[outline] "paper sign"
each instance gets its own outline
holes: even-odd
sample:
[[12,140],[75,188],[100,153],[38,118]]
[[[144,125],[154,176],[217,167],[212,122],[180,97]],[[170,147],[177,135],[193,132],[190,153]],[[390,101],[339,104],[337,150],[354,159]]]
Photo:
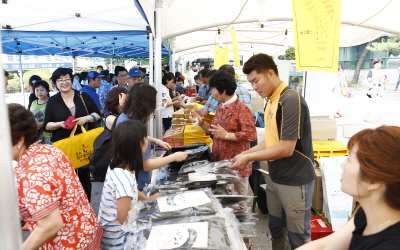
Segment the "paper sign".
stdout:
[[292,0],[295,40],[296,66],[297,70],[311,70],[327,72],[338,72],[339,45],[341,18],[341,0]]
[[208,222],[196,222],[194,223],[186,223],[169,225],[153,226],[150,233],[149,237],[147,241],[146,250],[170,249],[183,248],[208,248]]
[[189,173],[188,175],[189,181],[194,181],[192,182],[199,181],[212,181],[217,180],[217,178],[215,174],[208,174],[210,173],[204,174],[200,174],[196,172],[192,173]]
[[159,208],[160,212],[176,211],[184,208],[200,206],[211,202],[211,199],[206,195],[204,191],[194,191],[192,192],[187,192],[179,194],[162,197],[158,198],[157,201]]

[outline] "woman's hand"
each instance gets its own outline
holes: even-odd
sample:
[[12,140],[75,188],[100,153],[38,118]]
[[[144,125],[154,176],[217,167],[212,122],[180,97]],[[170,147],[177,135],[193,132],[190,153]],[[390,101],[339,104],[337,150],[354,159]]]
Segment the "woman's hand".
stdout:
[[60,121],[62,122],[58,122],[57,125],[61,128],[65,128],[65,126],[64,121]]
[[211,124],[211,128],[209,130],[213,136],[214,137],[221,139],[225,139],[228,133],[225,129],[218,124],[216,125],[218,126]]
[[88,115],[89,116],[84,116],[76,119],[73,121],[78,123],[78,125],[82,126],[91,120],[92,120],[92,117]]
[[157,139],[156,144],[157,145],[167,150],[170,150],[172,148],[170,144],[161,140]]
[[194,111],[191,111],[190,117],[191,116],[192,116],[192,120],[193,122],[196,117],[198,120],[198,125],[201,126],[204,124],[204,118]]
[[191,152],[177,152],[171,155],[175,156],[174,157],[174,161],[180,162],[186,159],[190,153]]
[[175,105],[179,105],[181,102],[179,99],[173,102],[174,107]]

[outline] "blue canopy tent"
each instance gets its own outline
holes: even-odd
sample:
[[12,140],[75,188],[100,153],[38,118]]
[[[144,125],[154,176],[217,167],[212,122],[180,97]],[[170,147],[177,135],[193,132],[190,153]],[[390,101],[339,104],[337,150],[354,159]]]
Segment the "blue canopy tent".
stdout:
[[[71,56],[96,57],[145,57],[149,56],[149,46],[148,33],[146,30],[128,31],[114,31],[92,32],[74,32],[52,31],[31,31],[1,30],[2,42],[2,47],[3,53],[15,55],[48,55]],[[162,48],[162,55],[169,55],[169,51],[165,48]],[[166,43],[166,48],[170,47]]]

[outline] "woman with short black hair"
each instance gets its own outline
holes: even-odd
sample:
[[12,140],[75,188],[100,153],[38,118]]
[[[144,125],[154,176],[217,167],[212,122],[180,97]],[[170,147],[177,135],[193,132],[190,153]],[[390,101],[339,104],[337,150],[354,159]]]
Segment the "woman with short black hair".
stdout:
[[[217,71],[209,81],[209,85],[212,89],[212,94],[215,100],[223,103],[218,105],[212,123],[208,124],[204,122],[204,118],[195,112],[192,112],[192,117],[199,119],[199,124],[206,133],[213,135],[213,146],[212,151],[213,161],[220,161],[234,158],[238,154],[250,149],[250,142],[256,140],[256,132],[253,114],[247,105],[239,99],[235,92],[237,85],[234,76],[224,71]],[[247,195],[248,183],[248,177],[252,172],[251,163],[243,170],[239,171],[241,179],[234,183],[236,191],[241,195]]]

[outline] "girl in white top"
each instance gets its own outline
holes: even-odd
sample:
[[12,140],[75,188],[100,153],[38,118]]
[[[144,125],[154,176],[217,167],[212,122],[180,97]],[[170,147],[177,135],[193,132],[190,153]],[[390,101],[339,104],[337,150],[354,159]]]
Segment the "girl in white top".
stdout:
[[169,92],[175,82],[175,77],[173,73],[165,73],[162,79],[163,88],[162,86],[162,100],[164,104],[165,105],[163,110],[162,111],[163,124],[164,130],[165,131],[169,129],[171,125],[172,117],[174,110],[174,105],[176,105],[180,104],[180,100],[172,101]]
[[[113,133],[110,149],[111,162],[107,172],[100,204],[99,213],[99,220],[104,232],[101,244],[101,249],[124,249],[124,245],[129,234],[122,230],[122,225],[127,218],[128,213],[133,206],[143,194],[137,190],[136,173],[143,170],[143,161],[142,156],[146,150],[148,145],[147,133],[146,128],[142,122],[134,120],[128,120],[123,122],[117,127]],[[159,193],[149,197],[153,199],[160,196]]]

